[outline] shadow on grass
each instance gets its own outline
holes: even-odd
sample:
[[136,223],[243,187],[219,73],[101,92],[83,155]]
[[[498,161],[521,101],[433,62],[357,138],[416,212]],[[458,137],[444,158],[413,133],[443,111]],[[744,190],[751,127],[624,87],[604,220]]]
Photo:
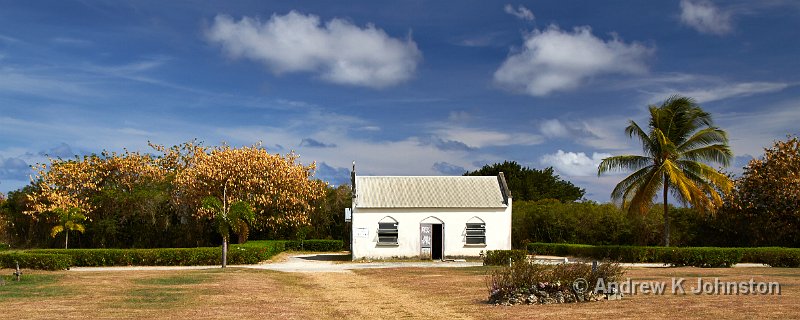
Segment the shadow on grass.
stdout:
[[300,259],[316,261],[350,261],[351,259],[350,254],[315,254],[317,255],[297,257]]
[[62,275],[33,274],[31,275],[23,275],[20,282],[13,280],[14,276],[4,276],[0,277],[0,301],[11,299],[25,298],[48,297],[61,296],[69,294],[70,289],[57,284]]

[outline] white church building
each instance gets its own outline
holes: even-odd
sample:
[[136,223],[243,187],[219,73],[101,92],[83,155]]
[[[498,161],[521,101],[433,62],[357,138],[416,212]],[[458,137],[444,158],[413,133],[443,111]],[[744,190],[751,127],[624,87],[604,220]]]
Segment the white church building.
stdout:
[[353,171],[352,178],[354,193],[352,213],[351,251],[353,260],[370,259],[405,258],[440,259],[479,256],[482,251],[490,250],[511,249],[511,222],[512,200],[503,175],[495,176],[357,176]]

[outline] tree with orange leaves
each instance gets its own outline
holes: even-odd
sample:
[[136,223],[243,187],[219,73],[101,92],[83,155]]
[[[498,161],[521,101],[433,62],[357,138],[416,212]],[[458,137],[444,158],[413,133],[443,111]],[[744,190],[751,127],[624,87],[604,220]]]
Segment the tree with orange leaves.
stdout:
[[[229,221],[231,211],[246,204],[255,209],[255,215],[264,223],[283,226],[300,226],[309,224],[308,214],[312,209],[312,203],[324,195],[325,183],[312,179],[316,164],[305,166],[298,162],[298,155],[292,152],[284,156],[268,153],[266,149],[257,144],[249,147],[233,148],[227,145],[211,148],[194,145],[194,150],[188,150],[185,167],[178,171],[174,181],[176,188],[176,202],[196,208],[196,215],[201,218],[212,218],[218,222],[217,227],[225,229],[220,231],[223,238],[223,250],[222,267],[226,267],[227,249],[229,238],[228,225],[235,232],[245,237],[250,229],[240,221]],[[222,227],[219,221],[226,222]]]

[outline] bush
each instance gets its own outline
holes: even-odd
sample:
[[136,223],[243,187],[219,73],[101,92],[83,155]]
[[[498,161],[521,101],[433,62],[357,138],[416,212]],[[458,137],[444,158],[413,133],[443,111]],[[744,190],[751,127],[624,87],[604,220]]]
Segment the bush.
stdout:
[[10,245],[5,243],[0,243],[0,251],[8,250],[10,249]]
[[796,248],[788,248],[767,247],[763,248],[745,248],[741,249],[743,252],[742,262],[761,263],[769,265],[773,267],[785,267],[796,268],[800,267],[800,249]]
[[[26,252],[36,254],[60,254],[70,256],[74,266],[88,267],[105,266],[127,266],[131,265],[148,266],[177,266],[200,265],[215,265],[221,263],[221,247],[202,247],[200,248],[171,248],[149,249],[33,249]],[[282,243],[272,243],[262,246],[246,246],[232,245],[228,252],[228,264],[254,264],[267,259],[284,250]]]
[[[509,266],[493,271],[488,281],[489,293],[489,302],[497,304],[509,304],[526,303],[530,304],[545,303],[582,302],[595,299],[593,289],[597,286],[598,279],[602,278],[605,283],[616,282],[624,275],[624,269],[615,263],[602,263],[598,265],[597,271],[593,272],[591,265],[583,263],[578,263],[551,265],[536,264],[525,261],[518,261]],[[579,278],[586,281],[584,290],[578,292],[573,285]]]
[[571,256],[601,260],[608,260],[620,262],[643,263],[662,263],[674,266],[715,267],[729,267],[743,260],[743,248],[690,247],[650,247],[628,246],[599,246],[564,244],[532,243],[527,246],[529,252],[536,254]]
[[68,269],[72,264],[72,260],[69,255],[59,254],[50,254],[30,253],[14,251],[0,254],[0,268],[16,268],[16,263],[19,263],[19,268],[46,270],[61,270]]
[[342,251],[344,246],[342,240],[287,240],[285,245],[287,250],[303,251],[324,252]]
[[527,260],[527,251],[523,250],[487,250],[484,257],[483,261],[483,265],[509,265],[509,263],[518,262]]

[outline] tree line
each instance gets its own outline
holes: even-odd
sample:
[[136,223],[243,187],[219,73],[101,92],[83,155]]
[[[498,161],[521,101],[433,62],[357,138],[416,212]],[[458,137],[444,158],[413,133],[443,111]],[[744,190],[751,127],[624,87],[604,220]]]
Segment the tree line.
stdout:
[[31,184],[19,190],[9,192],[7,199],[0,199],[0,237],[16,247],[57,247],[60,241],[63,247],[67,238],[76,247],[94,248],[113,247],[119,248],[186,247],[217,245],[228,240],[242,242],[252,235],[295,239],[299,237],[331,238],[342,234],[342,224],[332,217],[342,215],[350,200],[348,186],[333,187],[313,177],[316,164],[303,165],[296,154],[271,154],[259,145],[236,148],[228,146],[207,146],[194,142],[169,147],[152,144],[153,153],[145,153],[126,151],[122,153],[107,152],[69,159],[49,159],[48,163],[36,165],[37,176]]

